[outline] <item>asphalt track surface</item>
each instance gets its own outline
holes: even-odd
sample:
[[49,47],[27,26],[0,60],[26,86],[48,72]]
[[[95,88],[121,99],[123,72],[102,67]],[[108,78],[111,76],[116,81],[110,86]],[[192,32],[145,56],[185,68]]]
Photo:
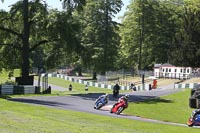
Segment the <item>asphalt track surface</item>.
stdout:
[[[30,104],[46,106],[54,108],[70,110],[73,110],[81,112],[85,112],[89,113],[96,114],[113,117],[123,118],[147,122],[164,124],[180,126],[187,126],[186,124],[182,124],[169,122],[162,121],[150,119],[134,116],[123,114],[118,115],[110,113],[109,111],[112,106],[118,99],[116,98],[112,98],[112,96],[109,97],[109,100],[108,105],[99,110],[94,109],[94,101],[101,95],[103,95],[100,93],[90,93],[86,94],[77,94],[70,96],[44,96],[16,98],[7,99],[12,101],[26,103]],[[166,95],[178,92],[181,89],[172,89],[174,85],[168,85],[157,89],[149,91],[131,92],[127,93],[130,95],[129,100],[129,102],[134,102],[148,100],[154,99],[164,95]],[[54,89],[62,91],[66,91],[68,89],[66,88],[51,85]],[[119,96],[123,95],[125,94],[121,94]],[[167,101],[162,101],[165,102],[169,102]]]

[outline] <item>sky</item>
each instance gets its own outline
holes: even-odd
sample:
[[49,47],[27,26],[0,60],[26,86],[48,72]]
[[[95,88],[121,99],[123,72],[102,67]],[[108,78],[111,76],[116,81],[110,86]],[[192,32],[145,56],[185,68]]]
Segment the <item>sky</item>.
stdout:
[[[2,9],[8,11],[9,11],[10,7],[10,5],[14,4],[18,1],[20,0],[4,0],[3,4],[0,0],[0,10]],[[62,9],[62,5],[60,1],[61,0],[47,0],[47,2],[49,6],[49,8],[53,8]],[[118,17],[123,15],[126,10],[127,5],[130,3],[130,0],[122,0],[124,4],[124,6],[123,6],[121,11],[115,16],[117,17],[113,19],[115,20],[116,18],[116,21],[120,22],[120,19]]]

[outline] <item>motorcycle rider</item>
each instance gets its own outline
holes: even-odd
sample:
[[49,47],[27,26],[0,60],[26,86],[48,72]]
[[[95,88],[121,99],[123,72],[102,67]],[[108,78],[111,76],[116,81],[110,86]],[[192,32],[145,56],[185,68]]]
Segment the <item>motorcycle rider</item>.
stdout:
[[113,98],[117,98],[117,97],[119,93],[120,87],[117,82],[116,84],[113,88]]
[[193,110],[193,111],[190,118],[191,118],[191,120],[193,123],[197,114],[200,114],[200,109],[195,109],[197,110]]
[[[95,104],[99,99],[103,98],[106,105],[108,102],[109,98],[109,94],[105,94],[100,96],[95,100]],[[95,107],[94,106],[94,108],[95,108]]]
[[118,100],[118,102],[113,105],[113,108],[119,103],[123,101],[125,101],[125,102],[128,107],[128,100],[129,96],[130,95],[126,94],[125,95],[120,97]]
[[123,95],[125,96],[120,97],[119,101],[120,100],[121,102],[122,98],[126,103],[128,106],[128,101],[129,95],[127,94]]
[[133,91],[136,91],[136,88],[135,83],[131,83],[130,89]]

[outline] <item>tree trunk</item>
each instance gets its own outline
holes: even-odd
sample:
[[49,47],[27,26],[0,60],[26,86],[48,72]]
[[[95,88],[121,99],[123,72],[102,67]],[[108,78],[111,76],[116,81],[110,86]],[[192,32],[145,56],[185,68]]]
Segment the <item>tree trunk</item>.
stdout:
[[28,14],[28,0],[24,0],[23,3],[23,8],[24,14],[23,18],[24,26],[23,41],[22,52],[22,77],[28,77],[29,75],[29,33],[30,35],[29,30]]
[[109,9],[107,2],[108,4],[108,0],[106,0],[106,5],[105,20],[105,24],[104,39],[104,58],[103,61],[104,61],[103,65],[104,63],[103,68],[104,72],[107,71],[108,67],[108,64],[107,66],[108,63],[108,59],[107,61],[108,57],[107,53],[108,49],[108,36],[109,28],[108,30],[109,21],[108,23],[109,16],[108,7]]
[[80,67],[78,67],[78,76],[82,76],[82,68]]
[[23,3],[23,22],[24,26],[23,37],[22,44],[23,42],[22,50],[21,55],[22,53],[22,66],[21,71],[22,69],[22,74],[21,76],[23,77],[18,77],[16,80],[17,83],[21,85],[33,85],[33,76],[29,76],[29,34],[30,34],[28,18],[28,0],[24,0]]
[[96,73],[97,72],[93,72],[93,79],[92,77],[93,80],[97,80]]

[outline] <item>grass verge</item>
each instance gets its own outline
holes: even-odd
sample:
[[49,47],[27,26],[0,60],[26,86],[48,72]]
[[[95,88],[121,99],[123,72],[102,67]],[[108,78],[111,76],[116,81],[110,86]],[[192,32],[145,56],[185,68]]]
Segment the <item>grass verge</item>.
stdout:
[[[18,133],[33,132],[64,133],[68,132],[77,133],[79,132],[84,133],[91,133],[95,132],[98,133],[117,132],[115,133],[122,132],[127,133],[131,132],[138,133],[167,133],[180,132],[184,133],[193,132],[199,132],[199,129],[195,129],[186,127],[149,123],[131,120],[97,115],[72,111],[65,110],[61,110],[39,106],[36,106],[19,103],[8,101],[4,99],[0,99],[0,132],[13,132]],[[190,114],[192,109],[190,109],[188,105],[188,100],[190,92],[189,89],[185,89],[178,93],[167,96],[162,97],[159,99],[149,101],[133,103],[130,103],[128,109],[124,111],[124,113],[143,117],[166,121],[181,123],[185,124]],[[66,91],[65,94],[81,93],[85,93],[84,89],[84,85],[56,78],[49,78],[49,82],[56,85],[65,87],[67,88],[69,84],[72,84],[74,88],[72,92]],[[90,87],[88,92],[95,93],[111,93],[111,90],[106,89],[102,89],[94,87]]]
[[189,101],[190,89],[183,89],[183,90],[177,93],[161,97],[157,99],[141,102],[131,103],[129,104],[129,108],[123,112],[130,114],[138,116],[165,121],[175,122],[177,123],[181,123],[185,124],[187,121],[190,115],[192,110],[189,106]]
[[108,133],[112,132],[119,133],[123,132],[124,133],[170,133],[177,132],[186,133],[191,132],[195,133],[199,132],[199,129],[195,129],[186,127],[167,125],[143,122],[125,119],[97,115],[79,112],[73,111],[63,110],[45,107],[25,104],[14,102],[8,101],[4,99],[0,99],[0,132],[4,133],[6,132],[25,133],[29,132],[34,133],[89,133]]
[[[159,99],[155,99],[147,101],[139,102],[130,102],[129,105],[128,109],[124,110],[124,113],[132,115],[144,117],[159,120],[173,122],[185,124],[187,122],[188,118],[191,113],[192,109],[190,108],[189,107],[189,103],[190,89],[183,89],[180,92],[166,96],[160,97]],[[76,88],[74,91],[70,92],[68,91],[64,92],[64,94],[84,93],[84,85],[76,83],[72,83],[72,82],[57,78],[49,78],[51,84],[52,83],[60,86],[67,87],[71,82],[75,89]],[[112,91],[111,90],[93,87],[90,87],[89,92],[92,93],[112,93]],[[120,91],[123,92],[127,92],[125,91]]]
[[[111,94],[112,92],[112,90],[110,89],[99,88],[97,87],[89,86],[89,90],[87,93],[85,90],[85,85],[83,84],[81,84],[73,82],[58,78],[53,77],[49,77],[49,83],[54,85],[59,86],[66,88],[66,91],[63,92],[59,91],[61,92],[57,91],[53,91],[53,94],[78,94],[93,93],[106,93]],[[71,83],[73,87],[72,91],[68,91],[68,88]],[[122,90],[119,91],[122,92],[127,92],[127,89],[126,91]]]

